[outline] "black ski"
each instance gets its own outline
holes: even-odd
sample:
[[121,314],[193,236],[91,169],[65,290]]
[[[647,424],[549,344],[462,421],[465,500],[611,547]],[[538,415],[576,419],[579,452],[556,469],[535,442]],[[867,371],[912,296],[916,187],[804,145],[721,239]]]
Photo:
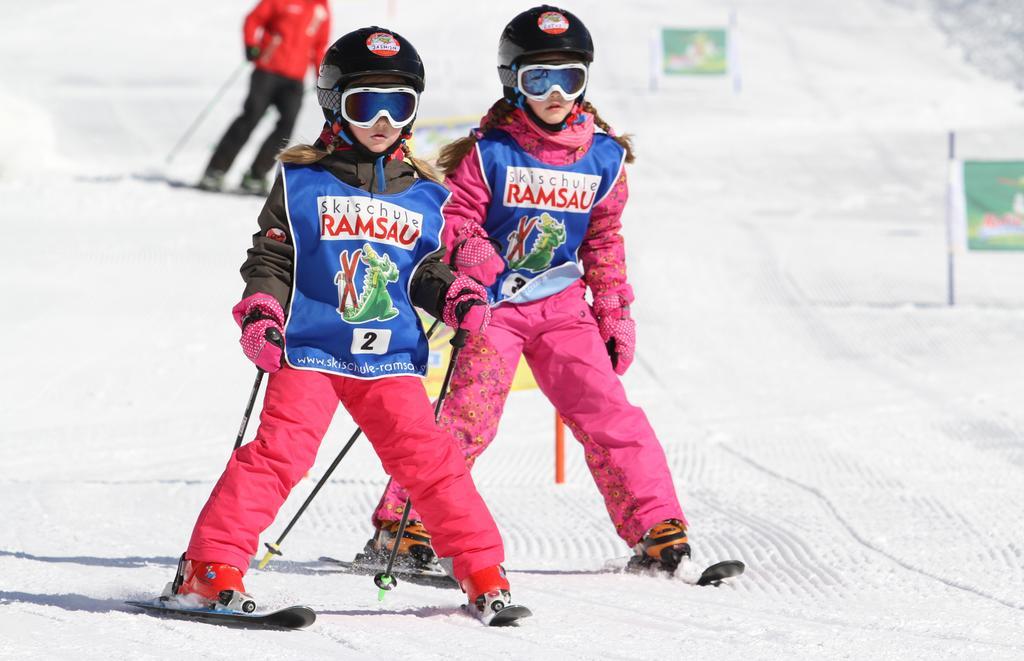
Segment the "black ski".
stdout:
[[[603,569],[581,570],[531,569],[518,569],[509,570],[509,574],[548,574],[597,575],[613,573],[622,573],[643,576],[667,578],[672,575],[653,564],[637,565],[630,562],[623,566],[618,564],[621,560],[616,561],[609,561]],[[745,564],[738,560],[725,560],[706,566],[697,577],[691,578],[692,573],[679,570],[675,572],[676,579],[694,586],[718,586],[728,579],[740,576],[745,570]]]
[[488,624],[488,626],[507,626],[512,624],[523,618],[532,616],[532,611],[527,607],[520,605],[514,605],[503,609],[494,616]]
[[471,613],[469,605],[462,605],[462,609],[468,614],[477,618],[487,626],[508,626],[514,624],[521,619],[532,616],[532,611],[525,606],[519,605],[512,605],[504,608],[494,614],[488,619],[480,617]]
[[[439,567],[435,569],[421,569],[396,564],[392,569],[391,573],[395,578],[415,584],[444,589],[460,589],[457,582]],[[357,554],[355,561],[346,561],[329,557],[322,557],[318,560],[326,566],[321,571],[339,571],[345,573],[374,576],[386,569],[386,562],[376,561],[364,554]]]
[[711,565],[706,568],[696,582],[695,585],[702,586],[712,586],[717,587],[726,579],[735,577],[744,573],[745,569],[745,564],[737,560],[726,560]]
[[197,620],[205,622],[251,628],[301,629],[309,626],[315,622],[317,613],[307,606],[293,606],[266,613],[255,613],[249,614],[235,611],[215,610],[207,608],[186,608],[173,606],[160,599],[146,602],[134,601],[127,601],[126,604],[143,609],[148,613],[153,615]]
[[705,567],[696,578],[692,578],[698,565],[691,560],[688,552],[674,557],[668,556],[669,550],[665,550],[663,554],[665,562],[675,566],[675,570],[669,571],[663,568],[662,564],[645,554],[631,556],[624,567],[619,571],[641,575],[659,576],[674,575],[689,584],[699,586],[719,586],[724,580],[741,575],[745,570],[745,564],[738,560],[727,560],[714,563]]
[[[448,589],[459,589],[458,583],[452,578],[438,569],[437,571],[424,570],[396,565],[391,572],[396,578],[424,586]],[[709,586],[716,587],[722,584],[725,580],[743,575],[746,564],[737,560],[725,560],[707,566],[696,580],[687,580],[688,584],[705,587]],[[321,571],[339,571],[345,573],[374,576],[384,570],[385,562],[374,562],[363,554],[358,554],[355,561],[346,561],[328,557],[322,557],[318,560],[328,566]],[[625,568],[619,568],[612,571],[643,575],[647,574],[661,576],[666,574],[653,568],[648,568],[642,572]],[[526,573],[560,573],[556,570],[533,571],[511,569],[509,574]],[[609,569],[601,570],[574,572],[599,574],[608,573]]]
[[[446,589],[460,589],[458,583],[438,566],[435,570],[396,565],[392,569],[391,574],[397,579],[425,586]],[[337,571],[359,575],[376,576],[386,568],[386,561],[360,552],[352,562],[324,556],[318,559],[326,566],[322,571]],[[530,609],[521,605],[512,605],[498,611],[488,618],[480,617],[470,612],[469,605],[465,604],[461,607],[465,613],[475,617],[488,626],[506,626],[511,625],[521,619],[533,615]]]

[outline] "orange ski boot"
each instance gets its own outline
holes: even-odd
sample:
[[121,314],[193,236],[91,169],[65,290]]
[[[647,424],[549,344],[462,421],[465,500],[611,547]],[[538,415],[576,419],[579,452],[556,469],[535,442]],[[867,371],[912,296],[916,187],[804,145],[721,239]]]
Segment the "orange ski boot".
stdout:
[[682,561],[690,558],[690,548],[685,525],[680,520],[670,519],[653,526],[633,549],[635,553],[627,565],[627,571],[642,572],[653,568],[670,574],[674,573]]
[[175,597],[190,597],[209,607],[216,609],[224,609],[252,613],[256,608],[256,601],[245,592],[241,570],[231,565],[222,563],[199,562],[182,557],[175,580],[168,587],[168,592]]
[[[437,564],[437,557],[431,545],[431,536],[419,519],[408,522],[398,543],[398,553],[396,557],[396,564],[411,568],[430,568]],[[400,521],[382,521],[376,535],[367,543],[364,553],[372,554],[385,561],[393,548],[396,542]]]

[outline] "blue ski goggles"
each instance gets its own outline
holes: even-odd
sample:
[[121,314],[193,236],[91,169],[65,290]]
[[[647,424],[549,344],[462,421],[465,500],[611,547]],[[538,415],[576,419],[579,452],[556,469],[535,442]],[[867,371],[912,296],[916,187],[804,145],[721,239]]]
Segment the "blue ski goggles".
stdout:
[[393,127],[400,128],[407,126],[415,118],[418,108],[419,94],[410,87],[395,87],[391,88],[373,87],[353,87],[345,90],[341,95],[339,109],[343,118],[352,125],[365,129],[371,127],[382,117],[386,117]]
[[537,101],[546,101],[554,91],[558,91],[563,98],[570,101],[579,97],[585,91],[588,81],[588,68],[584,63],[575,62],[566,64],[532,64],[521,67],[517,72],[517,80],[518,88],[527,98]]

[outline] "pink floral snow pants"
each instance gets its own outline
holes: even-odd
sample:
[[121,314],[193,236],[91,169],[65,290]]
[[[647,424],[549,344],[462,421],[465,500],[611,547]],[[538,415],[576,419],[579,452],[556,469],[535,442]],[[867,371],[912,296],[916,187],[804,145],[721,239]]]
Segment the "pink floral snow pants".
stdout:
[[[470,467],[494,438],[520,355],[524,354],[538,384],[584,447],[587,463],[619,536],[632,547],[652,525],[669,518],[684,520],[662,447],[642,410],[629,403],[598,332],[596,321],[584,298],[583,282],[546,299],[521,305],[506,305],[495,308],[485,335],[472,334],[459,357],[440,422],[457,440]],[[397,481],[391,482],[374,514],[374,522],[401,519],[406,494]],[[412,511],[411,519],[420,519],[419,512]]]

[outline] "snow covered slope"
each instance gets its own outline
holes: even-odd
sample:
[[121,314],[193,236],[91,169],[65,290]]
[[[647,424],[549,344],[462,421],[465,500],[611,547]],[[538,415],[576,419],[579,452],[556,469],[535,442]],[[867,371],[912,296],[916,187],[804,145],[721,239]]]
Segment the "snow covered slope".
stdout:
[[[715,1],[572,4],[592,29],[598,49],[590,97],[616,129],[635,132],[638,151],[625,223],[639,334],[638,360],[624,380],[663,438],[692,529],[695,559],[741,558],[749,572],[729,587],[697,589],[672,581],[598,573],[607,561],[629,553],[613,532],[576,446],[571,446],[567,485],[551,484],[551,408],[536,391],[513,394],[498,439],[474,473],[505,537],[516,597],[537,613],[516,630],[487,630],[459,612],[460,594],[403,584],[380,606],[370,579],[312,573],[319,555],[351,556],[369,536],[369,513],[387,478],[366,444],[359,444],[285,543],[285,557],[249,574],[248,585],[267,607],[305,602],[322,613],[315,627],[301,633],[249,632],[145,617],[121,602],[152,595],[169,579],[198,511],[227,458],[255,370],[240,354],[229,311],[241,290],[237,272],[261,203],[168,188],[150,179],[181,133],[240,61],[239,30],[246,1],[154,3],[39,1],[0,8],[0,216],[4,237],[0,399],[0,658],[364,658],[416,653],[417,658],[1012,659],[1024,657],[1024,414],[1018,401],[1024,388],[1024,254],[970,255],[958,259],[958,306],[945,307],[944,198],[946,130],[961,129],[965,156],[1024,157],[1021,94],[968,68],[926,16],[880,0],[738,0],[744,90],[738,97],[718,80],[671,84],[655,96],[647,91],[647,38],[658,24],[723,24],[726,13]],[[481,113],[499,93],[491,55],[501,26],[527,3],[431,2],[373,2],[335,1],[335,34],[366,24],[388,24],[413,39],[428,62],[422,117]],[[174,177],[194,178],[246,92],[240,82],[166,171]],[[265,537],[275,538],[352,431],[352,422],[340,412],[318,460]],[[309,140],[320,126],[310,97],[295,137]]]

